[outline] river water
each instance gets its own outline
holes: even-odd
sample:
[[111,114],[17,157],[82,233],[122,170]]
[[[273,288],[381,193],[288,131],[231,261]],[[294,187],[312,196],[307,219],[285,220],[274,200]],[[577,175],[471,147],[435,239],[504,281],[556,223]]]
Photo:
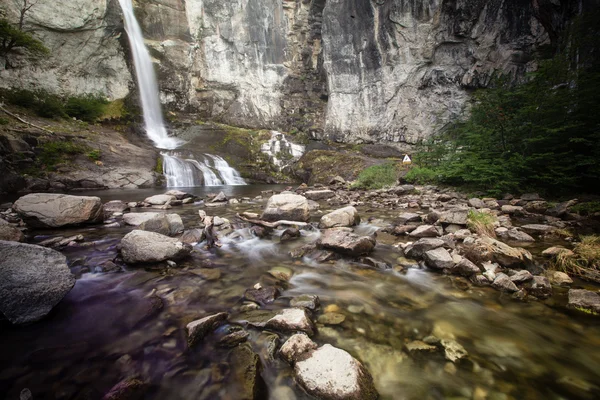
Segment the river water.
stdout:
[[[208,251],[198,246],[190,259],[180,262],[177,268],[158,266],[127,267],[123,273],[94,273],[94,266],[116,257],[118,240],[132,228],[86,228],[57,231],[40,231],[40,236],[80,234],[97,243],[92,247],[63,249],[78,280],[74,288],[45,320],[25,327],[13,327],[5,322],[0,323],[0,392],[15,400],[23,388],[31,390],[34,399],[99,399],[121,379],[137,375],[151,384],[146,399],[240,399],[242,395],[229,355],[231,350],[215,347],[218,332],[193,349],[187,348],[185,326],[188,322],[218,312],[230,312],[230,321],[241,318],[243,292],[257,283],[280,286],[282,296],[264,309],[275,310],[288,307],[290,298],[304,294],[318,295],[322,306],[314,315],[315,321],[326,308],[346,316],[341,325],[319,325],[314,340],[320,344],[328,343],[346,350],[367,365],[382,399],[600,399],[600,323],[598,317],[576,314],[566,309],[566,288],[545,301],[521,302],[493,289],[474,287],[464,280],[414,268],[403,272],[396,268],[383,271],[345,260],[321,264],[312,261],[290,259],[288,251],[317,239],[318,231],[305,231],[298,241],[279,243],[278,236],[258,240],[242,229],[219,249]],[[248,327],[250,344],[260,356],[263,366],[262,373],[269,399],[311,399],[293,381],[292,368],[267,352],[274,335]],[[406,344],[430,336],[458,341],[468,352],[468,358],[452,365],[441,352],[412,355],[405,350]],[[195,188],[195,194],[202,196],[223,190],[228,196],[253,197],[266,189],[282,190],[280,186],[251,186]],[[359,209],[365,222],[356,230],[367,234],[388,223],[395,212]],[[236,228],[235,212],[261,210],[265,202],[206,208],[207,214],[230,218]],[[131,191],[106,191],[95,193],[105,200],[139,201],[158,191],[152,189]],[[373,256],[395,265],[399,254],[383,234]],[[168,211],[180,213],[187,229],[198,225],[197,206],[182,206]],[[289,282],[278,281],[267,272],[275,267],[292,270],[293,275]],[[287,336],[279,334],[281,344]]]

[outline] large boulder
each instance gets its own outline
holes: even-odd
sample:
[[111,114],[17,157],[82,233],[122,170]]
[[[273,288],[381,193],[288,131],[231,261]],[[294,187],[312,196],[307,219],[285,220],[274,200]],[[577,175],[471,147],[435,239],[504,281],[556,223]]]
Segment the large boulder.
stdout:
[[533,259],[531,253],[523,248],[512,247],[495,239],[485,236],[483,236],[475,241],[475,245],[472,249],[476,253],[481,260],[486,260],[498,263],[503,267],[512,268],[519,266],[527,266],[533,263]]
[[133,226],[138,226],[147,221],[165,214],[157,212],[140,212],[138,213],[128,213],[123,215],[123,222],[128,225]]
[[40,228],[52,228],[89,223],[97,223],[103,221],[103,208],[102,203],[99,197],[79,196],[75,196],[60,194],[36,193],[34,194],[29,194],[20,198],[14,203],[13,208],[28,225]]
[[439,269],[450,269],[454,267],[455,263],[452,257],[448,251],[444,247],[440,247],[433,250],[430,250],[425,253],[424,256],[426,263],[430,268]]
[[144,200],[144,202],[153,205],[164,205],[171,202],[177,199],[175,198],[177,197],[166,194],[161,194],[163,195],[156,195],[149,197]]
[[297,381],[309,394],[319,399],[334,400],[346,399],[351,400],[370,400],[378,398],[378,394],[374,386],[372,376],[361,363],[345,351],[327,344],[317,349],[310,351],[308,355],[303,356],[301,360],[296,362],[294,369]]
[[322,216],[319,224],[319,228],[324,229],[339,227],[349,227],[354,226],[360,223],[360,217],[356,208],[352,206],[348,206],[334,211]]
[[193,246],[183,243],[177,239],[166,236],[158,233],[139,230],[134,230],[126,235],[121,241],[121,254],[125,262],[130,264],[141,263],[153,263],[168,260],[178,260],[184,258],[190,254]]
[[181,218],[178,214],[162,214],[158,213],[157,215],[143,222],[139,225],[138,229],[146,231],[156,232],[164,235],[173,236],[183,233],[184,229],[183,222]]
[[438,221],[441,223],[446,224],[462,225],[465,226],[467,225],[468,217],[468,209],[453,209],[442,213]]
[[279,194],[271,197],[268,201],[265,209],[262,215],[262,219],[268,221],[288,220],[293,221],[300,221],[307,222],[310,218],[309,206],[308,201],[305,197],[294,194]]
[[317,243],[318,247],[334,251],[338,253],[353,256],[367,255],[372,252],[376,244],[376,240],[370,236],[360,236],[354,233],[345,230],[333,229],[329,229],[324,231],[322,236]]
[[600,315],[600,294],[589,290],[581,289],[571,289],[568,293],[568,306],[579,310],[585,312],[592,313],[590,314]]
[[20,324],[39,320],[48,314],[74,286],[75,278],[71,273],[67,265],[65,256],[54,250],[34,245],[12,242],[0,241],[0,310],[13,324]]

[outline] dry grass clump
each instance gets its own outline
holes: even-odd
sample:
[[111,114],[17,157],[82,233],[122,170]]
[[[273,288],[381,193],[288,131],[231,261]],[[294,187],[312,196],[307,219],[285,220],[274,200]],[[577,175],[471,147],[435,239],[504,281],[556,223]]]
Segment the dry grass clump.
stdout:
[[597,235],[581,236],[581,241],[575,245],[573,251],[566,250],[560,252],[555,256],[550,265],[551,268],[560,271],[570,274],[579,275],[585,275],[585,270],[591,270],[600,271],[600,236]]
[[488,213],[470,210],[468,214],[467,227],[472,231],[480,235],[485,235],[494,238],[496,237],[495,226],[497,219],[494,215]]

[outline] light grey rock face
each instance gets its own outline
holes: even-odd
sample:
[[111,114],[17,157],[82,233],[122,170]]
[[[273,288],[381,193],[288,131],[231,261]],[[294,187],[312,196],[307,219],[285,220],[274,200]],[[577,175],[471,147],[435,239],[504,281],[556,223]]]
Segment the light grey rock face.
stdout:
[[372,252],[376,244],[376,240],[369,236],[362,236],[343,230],[333,229],[329,229],[324,231],[322,236],[316,244],[321,248],[328,249],[345,255],[354,256],[367,255]]
[[59,194],[36,193],[34,194],[29,194],[20,198],[14,203],[13,208],[23,219],[27,224],[35,227],[46,228],[52,228],[89,223],[94,223],[101,222],[103,218],[103,212],[102,203],[99,197],[78,196],[74,196]]
[[321,217],[319,228],[323,229],[339,227],[349,227],[354,226],[360,223],[360,217],[357,210],[352,206],[341,208]]
[[444,248],[441,247],[436,249],[428,251],[424,254],[425,261],[429,267],[437,269],[448,269],[453,268],[455,264],[453,259],[449,252]]
[[307,199],[303,196],[292,194],[279,194],[271,197],[268,201],[262,215],[262,219],[268,221],[286,220],[295,221],[308,221],[310,217],[309,207]]
[[373,383],[372,377],[362,364],[345,351],[327,344],[317,349],[312,351],[307,358],[296,363],[294,369],[296,378],[302,387],[310,394],[320,399],[333,400],[349,399],[356,400],[370,400],[379,398]]
[[[126,62],[128,57],[120,43],[120,36],[122,25],[119,5],[117,1],[98,0],[71,0],[67,2],[45,1],[38,2],[26,15],[25,23],[27,28],[35,28],[35,35],[50,49],[50,55],[38,60],[36,64],[30,63],[26,57],[10,57],[9,61],[13,68],[5,69],[0,67],[0,87],[6,87],[17,84],[21,87],[29,89],[45,89],[54,93],[91,94],[103,94],[112,99],[119,99],[127,96],[132,78]],[[12,21],[18,21],[18,2],[2,2],[6,5],[8,18]]]
[[75,280],[66,263],[66,257],[55,250],[33,245],[12,242],[0,241],[0,310],[12,323],[17,324],[31,322],[39,320],[48,314],[74,286]]
[[157,233],[138,230],[134,230],[126,235],[121,241],[121,254],[125,262],[133,264],[138,263],[150,263],[159,262],[167,260],[179,260],[191,254],[192,248],[189,244],[185,244],[176,239]]

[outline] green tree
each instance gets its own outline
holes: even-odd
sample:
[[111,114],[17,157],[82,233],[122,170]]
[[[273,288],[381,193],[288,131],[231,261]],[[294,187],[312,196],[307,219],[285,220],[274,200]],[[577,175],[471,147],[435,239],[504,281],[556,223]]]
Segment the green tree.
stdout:
[[10,22],[5,18],[0,18],[0,57],[5,58],[17,49],[22,49],[26,50],[33,55],[44,55],[49,53],[49,49],[38,39],[34,37],[31,31],[25,29],[25,23],[26,15],[38,2],[34,0],[15,0],[15,3],[19,4],[19,19],[18,23],[14,24]]

